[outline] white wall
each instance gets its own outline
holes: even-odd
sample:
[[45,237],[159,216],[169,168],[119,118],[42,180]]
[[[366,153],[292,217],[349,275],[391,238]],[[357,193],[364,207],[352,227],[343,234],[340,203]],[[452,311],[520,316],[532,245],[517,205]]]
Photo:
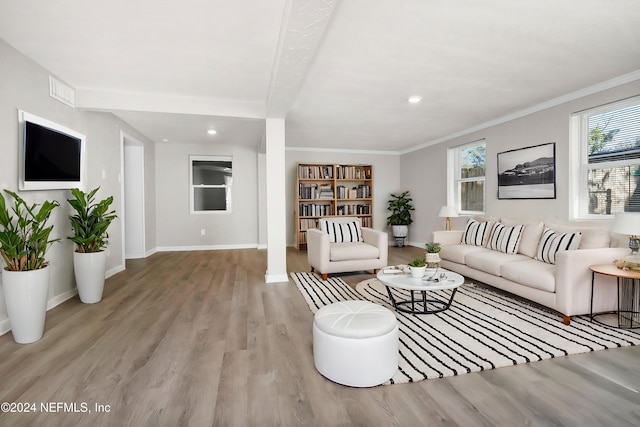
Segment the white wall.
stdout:
[[[85,190],[101,186],[98,197],[114,196],[113,208],[119,213],[122,207],[119,177],[121,161],[120,156],[120,133],[122,129],[135,136],[147,145],[152,146],[151,142],[120,120],[108,113],[95,113],[76,110],[49,97],[49,72],[4,42],[0,40],[0,133],[0,189],[7,189],[18,192],[18,109],[23,110],[62,125],[86,135],[86,163]],[[49,308],[76,294],[72,263],[73,244],[66,238],[71,232],[68,216],[71,212],[66,200],[71,196],[69,190],[52,190],[48,191],[27,191],[18,193],[29,203],[41,203],[45,200],[57,200],[61,205],[52,212],[50,224],[55,226],[51,236],[62,240],[52,246],[46,257],[50,264]],[[109,229],[110,236],[107,263],[107,269],[111,274],[124,268],[121,223],[117,218]],[[9,328],[3,296],[0,291],[0,333],[6,332]],[[151,192],[155,191],[153,180],[145,184]],[[149,214],[149,222],[155,223],[152,210]]]
[[[569,147],[570,117],[573,113],[640,94],[640,80],[589,95],[513,120],[464,135],[436,145],[402,155],[400,173],[402,185],[411,190],[414,197],[416,210],[416,220],[410,228],[410,242],[418,247],[431,240],[431,233],[435,230],[444,229],[445,219],[436,217],[440,207],[446,204],[447,156],[448,148],[482,139],[486,139],[486,200],[485,211],[487,215],[523,219],[537,219],[550,222],[561,223],[569,221]],[[544,200],[497,200],[497,154],[505,151],[549,142],[556,142],[556,199]],[[465,218],[452,218],[453,228],[464,228]]]
[[[295,246],[295,213],[297,208],[295,204],[296,195],[297,163],[363,164],[371,164],[373,168],[373,188],[374,204],[373,208],[374,222],[374,228],[378,230],[387,231],[386,219],[387,215],[386,205],[390,194],[403,190],[400,181],[400,156],[392,153],[388,154],[371,153],[366,151],[354,153],[350,152],[343,152],[335,153],[323,151],[296,151],[290,149],[286,150],[286,178],[287,246]],[[295,146],[295,141],[287,141],[287,145]]]
[[[191,144],[176,142],[156,145],[156,177],[157,193],[155,210],[157,221],[156,233],[158,250],[173,250],[251,247],[258,247],[258,157],[257,148],[221,143]],[[189,183],[189,155],[221,155],[233,157],[233,205],[231,214],[221,213],[190,214]],[[201,229],[205,229],[205,236],[201,236]]]

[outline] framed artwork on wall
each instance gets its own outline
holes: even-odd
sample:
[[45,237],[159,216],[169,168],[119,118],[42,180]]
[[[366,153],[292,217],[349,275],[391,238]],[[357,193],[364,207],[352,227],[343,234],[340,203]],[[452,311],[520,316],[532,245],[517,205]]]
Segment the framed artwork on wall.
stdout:
[[498,173],[498,199],[556,199],[555,146],[555,142],[552,142],[498,153],[497,157]]

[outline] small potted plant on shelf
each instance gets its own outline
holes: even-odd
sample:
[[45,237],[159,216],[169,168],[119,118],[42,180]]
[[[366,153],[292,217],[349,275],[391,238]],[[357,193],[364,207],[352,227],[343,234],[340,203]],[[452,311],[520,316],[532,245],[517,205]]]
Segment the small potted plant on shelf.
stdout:
[[49,239],[53,226],[45,226],[53,210],[60,204],[56,201],[44,201],[39,208],[37,204],[29,205],[13,191],[5,190],[14,200],[14,205],[10,210],[0,192],[0,253],[6,265],[2,271],[2,280],[5,303],[14,341],[21,344],[31,343],[40,340],[43,334],[45,322],[48,296],[49,274],[48,262],[45,258],[46,253],[52,244],[61,239]]
[[416,278],[420,278],[425,275],[426,267],[426,262],[424,258],[416,257],[411,260],[408,264],[410,271],[411,277]]
[[432,242],[426,244],[426,252],[427,252],[425,257],[428,268],[437,268],[441,260],[440,261],[439,253],[441,249],[440,243]]
[[76,188],[71,189],[73,199],[68,199],[68,202],[77,214],[68,216],[72,226],[73,236],[67,237],[76,244],[76,249],[73,255],[74,271],[80,300],[84,303],[98,303],[102,298],[105,278],[106,258],[106,249],[108,236],[107,230],[112,221],[116,218],[115,211],[108,211],[113,200],[112,196],[94,204],[94,197],[100,186],[88,193]]
[[395,238],[396,246],[400,247],[404,246],[404,241],[408,234],[408,227],[412,222],[412,216],[411,211],[415,209],[412,204],[412,199],[409,191],[405,191],[399,194],[391,194],[391,198],[387,204],[387,210],[391,213],[387,218],[387,224],[391,226],[392,234]]

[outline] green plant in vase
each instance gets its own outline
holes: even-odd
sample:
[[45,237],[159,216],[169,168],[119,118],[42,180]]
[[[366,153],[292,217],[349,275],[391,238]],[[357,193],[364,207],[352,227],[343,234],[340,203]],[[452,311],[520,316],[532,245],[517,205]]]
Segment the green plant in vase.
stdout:
[[436,242],[426,243],[426,253],[425,257],[427,264],[427,268],[437,268],[441,260],[439,256],[441,249],[441,244]]
[[71,193],[74,198],[68,200],[69,205],[75,210],[76,214],[69,217],[74,235],[67,237],[76,244],[76,249],[73,255],[74,272],[80,300],[85,303],[95,303],[101,301],[104,287],[106,264],[106,253],[105,249],[108,243],[108,228],[112,222],[117,217],[114,210],[108,210],[113,202],[112,196],[95,203],[95,195],[100,187],[98,187],[88,193],[76,188],[71,189]]
[[4,300],[14,341],[21,344],[31,343],[39,340],[43,335],[46,315],[49,279],[49,270],[45,255],[53,243],[59,241],[50,237],[53,227],[46,225],[54,209],[60,204],[56,201],[46,201],[38,208],[37,204],[29,205],[16,193],[6,190],[4,191],[15,200],[12,208],[7,207],[5,197],[0,192],[0,254],[6,265],[2,271],[2,277]]

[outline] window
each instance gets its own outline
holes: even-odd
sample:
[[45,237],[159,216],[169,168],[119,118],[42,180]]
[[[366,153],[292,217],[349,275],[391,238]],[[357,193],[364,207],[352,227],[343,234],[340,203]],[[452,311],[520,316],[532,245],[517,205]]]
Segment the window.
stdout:
[[572,140],[575,146],[572,151],[579,153],[579,161],[573,162],[576,166],[574,172],[578,178],[572,186],[574,191],[572,208],[574,217],[583,219],[592,218],[602,218],[619,212],[640,211],[640,98],[636,98],[579,113],[572,117]]
[[191,213],[230,213],[232,209],[232,186],[233,182],[232,173],[232,157],[220,156],[190,156],[190,199]]
[[449,149],[448,154],[449,167],[448,192],[448,204],[456,206],[460,214],[475,214],[484,212],[485,192],[485,141],[483,140]]

